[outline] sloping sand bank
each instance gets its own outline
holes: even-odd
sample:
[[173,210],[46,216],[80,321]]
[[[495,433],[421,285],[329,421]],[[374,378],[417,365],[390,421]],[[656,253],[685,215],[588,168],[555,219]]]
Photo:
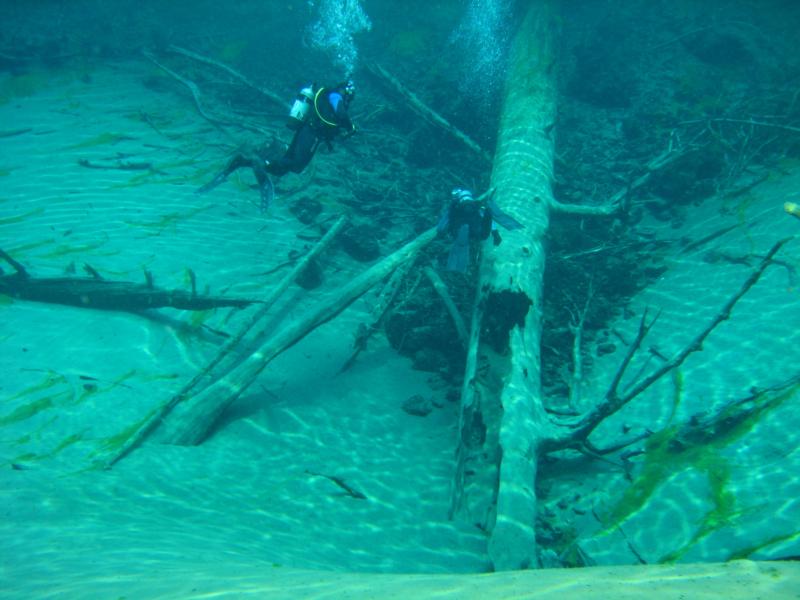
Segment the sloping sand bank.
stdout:
[[254,571],[252,563],[181,564],[132,565],[129,573],[94,572],[72,573],[60,581],[52,580],[47,586],[27,587],[24,579],[16,579],[13,586],[20,597],[143,598],[238,598],[253,597],[275,599],[391,599],[448,598],[489,600],[494,599],[554,599],[565,600],[595,598],[650,600],[724,598],[729,600],[762,598],[766,600],[800,598],[800,564],[792,562],[769,562],[735,561],[730,563],[663,566],[633,566],[601,567],[567,570],[546,570],[468,575],[390,575],[339,573],[288,569],[268,566]]

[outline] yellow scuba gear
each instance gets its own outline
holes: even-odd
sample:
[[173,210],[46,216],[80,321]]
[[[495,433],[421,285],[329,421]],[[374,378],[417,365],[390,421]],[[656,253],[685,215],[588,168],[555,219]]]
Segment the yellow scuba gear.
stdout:
[[315,112],[321,123],[328,126],[335,128],[339,126],[337,123],[328,120],[323,117],[319,109],[318,105],[318,101],[320,96],[327,88],[320,88],[316,93],[314,97],[314,106]]

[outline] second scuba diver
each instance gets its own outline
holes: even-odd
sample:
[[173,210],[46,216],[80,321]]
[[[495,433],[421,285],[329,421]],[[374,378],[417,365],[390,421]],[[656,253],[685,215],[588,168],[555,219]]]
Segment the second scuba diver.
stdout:
[[289,172],[300,173],[308,166],[320,143],[324,142],[329,145],[340,133],[349,136],[355,132],[355,128],[348,114],[348,108],[355,94],[354,83],[349,80],[332,87],[317,87],[313,84],[301,90],[290,110],[287,126],[295,131],[292,141],[281,158],[274,159],[275,143],[241,150],[233,156],[225,168],[212,180],[198,189],[198,193],[208,192],[224,182],[231,173],[242,167],[251,167],[261,190],[261,210],[266,210],[275,194],[270,175],[281,176]]
[[472,241],[484,241],[491,235],[495,246],[500,244],[501,238],[497,225],[509,230],[519,229],[524,226],[501,210],[493,200],[494,191],[475,199],[470,189],[454,188],[451,194],[451,200],[442,215],[437,226],[438,235],[449,234],[453,239],[446,266],[447,270],[465,273],[470,263],[471,247]]

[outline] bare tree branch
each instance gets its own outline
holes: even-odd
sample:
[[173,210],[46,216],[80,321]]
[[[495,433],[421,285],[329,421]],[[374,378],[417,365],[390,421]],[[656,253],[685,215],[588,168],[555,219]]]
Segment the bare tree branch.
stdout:
[[693,353],[702,350],[703,342],[720,323],[730,318],[730,314],[737,303],[758,281],[768,266],[773,263],[772,258],[790,238],[785,238],[775,243],[758,266],[743,283],[739,289],[725,304],[717,315],[676,355],[648,376],[632,386],[626,393],[620,394],[618,390],[620,382],[629,364],[641,345],[642,341],[654,323],[655,318],[647,324],[647,311],[642,317],[637,335],[630,347],[611,383],[603,401],[587,413],[574,428],[562,435],[549,446],[553,448],[571,446],[577,441],[585,440],[596,428],[604,420],[617,412],[624,406],[642,393],[662,377],[680,366]]
[[170,45],[167,50],[180,54],[197,61],[214,66],[223,70],[240,81],[245,85],[258,92],[270,100],[276,105],[285,110],[288,104],[285,98],[267,89],[257,85],[240,73],[227,65],[178,46]]
[[430,123],[442,129],[460,141],[488,163],[492,162],[487,152],[476,142],[420,100],[418,96],[409,90],[393,75],[380,65],[374,63],[367,66],[368,70],[387,84],[405,99],[408,106]]

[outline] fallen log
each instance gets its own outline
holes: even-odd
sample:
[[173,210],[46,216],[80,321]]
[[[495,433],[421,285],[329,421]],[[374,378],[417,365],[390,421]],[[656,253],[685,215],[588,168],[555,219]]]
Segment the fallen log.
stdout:
[[[139,446],[159,425],[178,404],[198,393],[198,387],[203,388],[224,377],[235,366],[223,364],[243,342],[259,323],[264,320],[272,306],[314,258],[324,251],[346,224],[347,218],[341,216],[323,238],[313,249],[300,259],[293,269],[275,286],[270,289],[269,293],[262,301],[262,305],[259,309],[225,345],[210,362],[187,383],[183,388],[154,410],[147,419],[136,428],[122,444],[115,453],[97,462],[98,466],[107,470]],[[256,332],[252,337],[259,339],[266,333],[264,329]]]
[[159,424],[154,436],[161,442],[184,445],[196,445],[204,440],[226,408],[245,391],[272,360],[321,325],[334,318],[364,293],[406,262],[413,259],[421,249],[435,238],[437,232],[434,228],[425,232],[339,288],[330,298],[314,307],[305,314],[291,321],[281,330],[267,340],[234,369],[197,394],[176,405]]
[[403,98],[411,109],[431,124],[443,130],[468,147],[478,156],[491,165],[492,160],[487,151],[475,141],[452,124],[437,112],[430,108],[415,94],[406,88],[398,79],[379,64],[374,63],[367,66],[370,73],[379,78]]
[[365,323],[360,323],[356,332],[352,351],[349,357],[342,367],[339,372],[343,373],[352,367],[361,352],[365,349],[370,338],[381,326],[400,288],[401,284],[410,269],[411,265],[407,262],[396,269],[384,286],[378,297],[378,301],[371,311],[369,321]]
[[0,276],[0,294],[17,299],[105,310],[114,310],[130,312],[139,312],[144,310],[167,307],[188,310],[205,310],[223,307],[245,307],[257,301],[252,300],[198,295],[193,287],[192,291],[159,289],[153,286],[151,280],[145,283],[106,280],[98,277],[50,277],[40,278],[32,277],[22,265],[0,248],[0,257],[7,261],[15,270],[14,274]]
[[289,109],[289,102],[283,97],[270,90],[256,84],[242,74],[223,63],[175,45],[168,46],[169,51],[180,54],[192,59],[215,67],[223,70],[240,81],[245,85],[258,92],[270,100],[283,111]]

